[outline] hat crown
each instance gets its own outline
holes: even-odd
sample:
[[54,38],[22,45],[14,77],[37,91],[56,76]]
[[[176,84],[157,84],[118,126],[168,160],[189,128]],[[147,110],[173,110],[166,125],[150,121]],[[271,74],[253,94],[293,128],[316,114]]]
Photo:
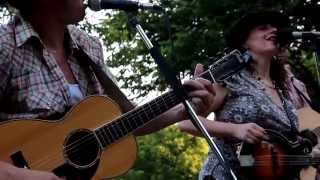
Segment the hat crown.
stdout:
[[265,11],[258,11],[250,12],[246,14],[232,25],[230,29],[225,32],[225,36],[226,42],[229,47],[234,48],[240,49],[242,45],[247,39],[251,30],[258,26],[263,25],[269,24],[279,29],[288,28],[289,26],[289,18],[285,15],[279,12],[275,11],[267,10],[263,10]]
[[6,3],[8,1],[6,0],[0,0],[0,5],[2,5]]

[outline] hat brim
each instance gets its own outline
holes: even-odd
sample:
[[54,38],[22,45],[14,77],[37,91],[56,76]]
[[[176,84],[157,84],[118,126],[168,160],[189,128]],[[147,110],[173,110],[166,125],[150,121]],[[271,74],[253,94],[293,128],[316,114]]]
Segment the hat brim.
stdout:
[[234,23],[228,31],[226,31],[225,36],[227,45],[232,48],[241,48],[242,45],[246,40],[251,30],[258,26],[263,25],[269,24],[277,28],[277,29],[281,29],[288,28],[289,26],[289,18],[285,15],[279,12],[275,11],[260,11],[258,12],[252,12],[247,14]]

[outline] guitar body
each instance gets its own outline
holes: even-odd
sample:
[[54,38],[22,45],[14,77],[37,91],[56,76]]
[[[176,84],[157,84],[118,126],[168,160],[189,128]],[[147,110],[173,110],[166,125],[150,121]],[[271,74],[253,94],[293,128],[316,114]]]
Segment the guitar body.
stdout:
[[313,165],[318,165],[320,161],[318,157],[311,157],[310,153],[312,149],[312,142],[309,140],[296,137],[294,134],[288,134],[284,135],[277,131],[266,129],[269,137],[269,141],[263,141],[259,144],[243,144],[239,158],[240,164],[245,177],[249,177],[250,180],[260,179],[263,180],[291,180],[297,178],[301,176],[301,169]]
[[309,107],[305,107],[298,110],[299,125],[299,129],[301,130],[308,129],[312,130],[320,126],[320,114]]
[[[257,180],[255,179],[264,180],[282,180],[289,179],[292,172],[292,167],[284,166],[286,165],[282,164],[284,160],[282,156],[286,154],[286,151],[280,146],[276,144],[271,144],[263,141],[260,145],[250,146],[250,154],[243,153],[240,157],[240,161],[246,161],[247,166],[242,168],[241,172],[242,172],[244,176],[250,180]],[[249,166],[248,163],[253,163]],[[248,162],[248,158],[250,162]],[[288,169],[291,168],[291,170]]]
[[[320,114],[309,107],[305,107],[298,110],[299,124],[300,131],[301,130],[308,129],[312,130],[320,126]],[[315,179],[316,174],[316,170],[314,167],[310,166],[310,167],[302,169],[300,175],[300,179],[302,180],[306,180]],[[320,139],[319,137],[318,139]]]
[[[2,137],[0,144],[0,159],[16,165],[12,158],[22,159],[26,161],[30,169],[48,171],[58,171],[64,175],[60,168],[67,166],[72,169],[80,170],[79,172],[85,172],[90,169],[92,176],[94,173],[93,179],[97,179],[108,178],[120,175],[126,172],[134,164],[137,154],[137,148],[134,136],[129,135],[112,144],[102,151],[98,150],[99,152],[97,157],[89,157],[97,160],[82,166],[72,165],[75,162],[87,154],[79,154],[79,157],[73,156],[71,161],[66,159],[64,148],[68,148],[72,145],[90,140],[87,135],[81,136],[72,142],[68,144],[67,140],[74,133],[80,130],[84,132],[93,129],[111,121],[122,114],[118,105],[108,98],[103,96],[91,96],[82,101],[63,118],[57,121],[33,120],[11,120],[0,124],[0,137]],[[72,154],[74,150],[72,148],[68,153]],[[97,150],[93,147],[92,151]]]

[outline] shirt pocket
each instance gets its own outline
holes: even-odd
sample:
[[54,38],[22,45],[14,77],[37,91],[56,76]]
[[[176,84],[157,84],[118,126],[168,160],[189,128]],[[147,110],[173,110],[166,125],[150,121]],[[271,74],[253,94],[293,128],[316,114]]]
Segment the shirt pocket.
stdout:
[[63,97],[59,91],[55,92],[54,92],[47,90],[40,90],[42,91],[32,92],[22,100],[22,104],[24,104],[26,109],[24,110],[34,113],[42,113],[46,112],[46,114],[50,114],[59,113],[65,112],[67,105]]
[[12,76],[11,83],[13,90],[20,91],[31,89],[35,89],[33,88],[39,89],[43,87],[41,86],[44,86],[46,82],[44,76],[46,75],[45,74],[41,72],[40,68],[22,68],[13,72]]
[[50,74],[39,70],[36,68],[22,68],[20,72],[16,72],[12,78],[11,82],[11,86],[12,102],[16,102],[18,107],[18,111],[25,112],[25,111],[35,113],[47,111],[57,112],[61,112],[65,109],[66,105],[63,95],[59,86],[58,82],[50,78]]

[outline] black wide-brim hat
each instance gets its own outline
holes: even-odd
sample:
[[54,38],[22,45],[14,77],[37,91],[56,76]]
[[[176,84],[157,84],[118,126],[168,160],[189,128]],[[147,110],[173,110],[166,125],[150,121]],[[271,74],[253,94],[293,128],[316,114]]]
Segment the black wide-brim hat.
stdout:
[[263,25],[269,24],[275,27],[279,30],[280,29],[288,29],[289,27],[289,17],[279,12],[271,10],[264,10],[262,11],[257,11],[248,13],[241,18],[232,25],[230,29],[225,32],[225,38],[227,45],[231,48],[241,49],[243,44],[246,41],[251,30],[258,26]]
[[6,2],[7,4],[7,0],[0,0],[0,6],[5,4]]

